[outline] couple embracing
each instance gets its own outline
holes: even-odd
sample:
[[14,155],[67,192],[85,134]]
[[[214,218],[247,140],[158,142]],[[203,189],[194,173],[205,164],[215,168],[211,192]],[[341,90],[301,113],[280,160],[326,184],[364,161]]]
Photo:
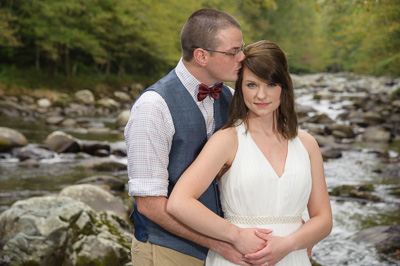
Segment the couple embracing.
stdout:
[[[188,18],[181,32],[182,57],[175,69],[144,91],[134,104],[125,131],[128,159],[129,195],[135,198],[133,211],[131,215],[135,228],[132,246],[132,262],[134,266],[239,265],[310,265],[307,249],[328,236],[332,228],[332,214],[325,181],[322,157],[317,143],[311,135],[299,129],[295,110],[293,86],[289,73],[286,57],[279,46],[269,41],[259,41],[245,48],[240,23],[227,13],[211,9],[203,9],[195,12]],[[310,218],[305,224],[301,215],[307,208]],[[221,82],[236,82],[235,91]]]

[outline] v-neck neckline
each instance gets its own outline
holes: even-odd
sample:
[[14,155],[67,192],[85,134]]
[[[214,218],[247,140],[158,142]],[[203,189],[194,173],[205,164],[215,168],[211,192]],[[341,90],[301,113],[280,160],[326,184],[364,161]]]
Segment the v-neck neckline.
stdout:
[[267,158],[254,140],[251,135],[251,133],[252,132],[248,131],[249,136],[253,144],[254,144],[256,148],[264,159],[265,159],[269,166],[271,168],[275,175],[279,180],[285,175],[286,171],[287,161],[289,156],[290,148],[290,140],[288,140],[287,151],[285,160],[284,165],[284,169],[281,176],[278,175],[278,174]]

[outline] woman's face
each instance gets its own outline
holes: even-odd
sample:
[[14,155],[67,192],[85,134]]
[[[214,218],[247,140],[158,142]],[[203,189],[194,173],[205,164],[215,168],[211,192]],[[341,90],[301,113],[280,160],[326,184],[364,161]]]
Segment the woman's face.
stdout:
[[244,101],[249,110],[249,117],[269,116],[272,118],[274,111],[279,107],[280,103],[280,98],[282,89],[280,84],[272,83],[268,81],[261,79],[252,72],[246,67],[244,65],[243,74],[242,89],[243,93]]

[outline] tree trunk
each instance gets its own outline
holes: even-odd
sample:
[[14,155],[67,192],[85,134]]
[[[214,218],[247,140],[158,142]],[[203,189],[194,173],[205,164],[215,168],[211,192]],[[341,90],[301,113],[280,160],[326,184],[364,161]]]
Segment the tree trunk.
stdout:
[[35,60],[35,66],[37,70],[40,70],[40,49],[37,45],[36,47],[36,51]]
[[106,67],[106,74],[107,76],[110,75],[111,67],[111,61],[109,60],[107,60]]
[[76,76],[77,68],[77,64],[76,61],[73,65],[72,70],[72,76]]
[[122,58],[119,64],[118,69],[118,75],[117,73],[118,77],[124,76],[123,75],[125,74],[125,70],[123,65],[124,65],[125,58]]
[[65,49],[65,70],[66,76],[68,76],[69,78],[70,74],[70,64],[69,49],[67,46]]

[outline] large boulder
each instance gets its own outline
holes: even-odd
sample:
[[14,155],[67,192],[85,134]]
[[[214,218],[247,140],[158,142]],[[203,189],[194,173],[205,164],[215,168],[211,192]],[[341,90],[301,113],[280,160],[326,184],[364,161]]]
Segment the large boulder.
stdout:
[[132,237],[130,224],[113,213],[109,212],[96,213],[90,206],[69,197],[47,196],[18,201],[0,215],[0,259],[1,265],[23,265],[29,261],[29,265],[123,265],[130,262],[130,244]]
[[70,135],[64,132],[60,131],[56,131],[52,133],[45,139],[44,143],[44,147],[49,149],[58,153],[65,153],[70,152],[75,153],[80,151],[81,149],[77,139]]
[[109,190],[120,191],[124,191],[125,187],[125,182],[113,176],[109,175],[94,175],[96,176],[92,176],[84,178],[76,182],[76,184],[91,184],[100,186]]
[[59,196],[70,197],[81,202],[83,202],[92,208],[94,211],[99,212],[108,211],[113,212],[119,217],[129,222],[128,213],[123,203],[120,198],[116,197],[109,192],[99,186],[94,185],[90,184],[79,184],[66,187],[60,191]]
[[28,142],[25,136],[21,133],[13,129],[5,127],[0,127],[0,152],[7,151],[15,147],[19,147],[24,146],[28,144]]

